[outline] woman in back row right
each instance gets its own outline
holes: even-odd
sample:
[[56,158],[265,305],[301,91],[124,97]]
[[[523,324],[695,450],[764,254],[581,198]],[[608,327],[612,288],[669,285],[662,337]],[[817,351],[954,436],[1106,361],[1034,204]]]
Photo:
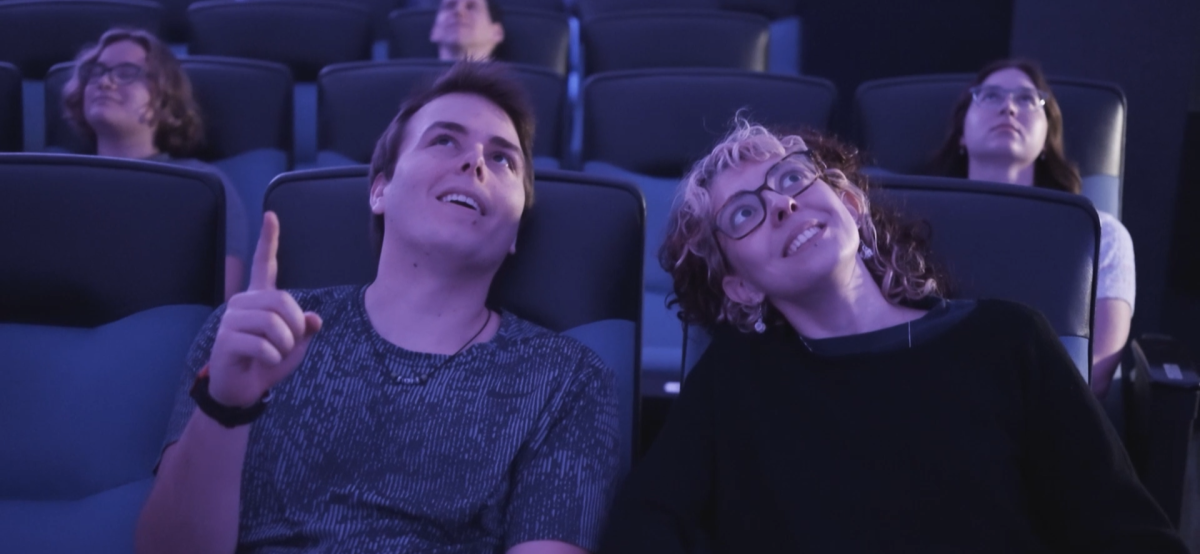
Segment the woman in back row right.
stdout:
[[[1002,60],[984,67],[960,99],[953,112],[952,129],[934,161],[934,172],[946,176],[1051,189],[1077,194],[1081,193],[1081,178],[1077,169],[1065,156],[1063,141],[1063,118],[1057,100],[1037,64],[1021,60]],[[1121,353],[1128,339],[1135,301],[1136,275],[1132,240],[1126,228],[1112,215],[1100,210],[1101,238],[1092,347],[1091,389],[1100,399],[1106,395],[1120,360]]]

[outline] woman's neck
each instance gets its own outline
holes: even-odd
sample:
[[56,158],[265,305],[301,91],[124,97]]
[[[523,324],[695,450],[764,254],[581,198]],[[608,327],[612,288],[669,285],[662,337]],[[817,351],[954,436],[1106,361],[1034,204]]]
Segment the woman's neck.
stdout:
[[803,337],[818,339],[861,334],[901,324],[921,317],[925,311],[895,305],[886,299],[861,260],[857,260],[854,269],[847,278],[829,281],[828,285],[808,292],[801,298],[775,300],[774,304],[794,329]]
[[1015,163],[1004,164],[977,160],[969,160],[968,167],[968,179],[973,180],[1029,186],[1033,186],[1034,164],[1022,165]]
[[155,147],[152,134],[148,136],[138,135],[132,135],[103,134],[97,133],[97,154],[103,156],[132,159],[145,159],[159,154],[159,150]]

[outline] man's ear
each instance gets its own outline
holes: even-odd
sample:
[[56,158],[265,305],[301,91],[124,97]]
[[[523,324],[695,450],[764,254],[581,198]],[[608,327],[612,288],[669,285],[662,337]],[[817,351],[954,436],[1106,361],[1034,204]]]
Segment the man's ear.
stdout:
[[765,298],[765,294],[755,286],[737,275],[726,275],[722,281],[722,287],[727,297],[738,303],[752,306],[761,303]]
[[492,23],[493,32],[493,36],[494,40],[497,45],[503,42],[505,38],[505,34],[503,26],[499,23]]
[[375,178],[371,186],[369,198],[371,213],[378,214],[383,214],[383,194],[385,189],[389,182],[381,172]]

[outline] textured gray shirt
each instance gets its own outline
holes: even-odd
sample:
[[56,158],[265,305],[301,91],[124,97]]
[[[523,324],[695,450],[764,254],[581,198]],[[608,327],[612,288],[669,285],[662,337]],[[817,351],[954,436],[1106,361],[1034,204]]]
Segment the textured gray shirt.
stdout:
[[[302,307],[322,315],[324,324],[296,372],[274,387],[269,408],[251,429],[242,482],[238,552],[420,552],[463,553],[502,552],[515,544],[533,540],[558,540],[595,551],[618,475],[619,437],[613,376],[596,354],[581,344],[504,312],[495,338],[469,347],[438,370],[425,385],[402,385],[396,378],[424,374],[449,357],[405,350],[384,340],[369,323],[363,301],[365,287],[351,286],[291,292]],[[177,441],[195,407],[187,392],[194,374],[207,363],[222,312],[214,313],[193,345],[165,443]]]

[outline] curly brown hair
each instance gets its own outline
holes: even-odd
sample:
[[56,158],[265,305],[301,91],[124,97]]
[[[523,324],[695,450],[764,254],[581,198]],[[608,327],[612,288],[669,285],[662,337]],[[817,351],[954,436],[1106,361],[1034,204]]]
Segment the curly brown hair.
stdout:
[[145,77],[152,99],[152,123],[156,128],[154,140],[156,148],[174,157],[188,157],[202,145],[204,136],[203,122],[199,108],[193,97],[191,83],[179,62],[167,45],[151,33],[140,29],[114,28],[105,32],[96,44],[85,47],[76,58],[72,77],[64,87],[62,104],[65,119],[93,146],[97,137],[84,116],[84,91],[86,84],[80,81],[80,67],[96,61],[107,46],[120,41],[128,41],[138,44],[146,51],[146,70]]
[[998,60],[983,68],[963,92],[954,108],[948,136],[931,163],[930,174],[964,178],[968,176],[969,160],[960,143],[963,135],[965,118],[973,100],[969,89],[983,83],[991,74],[1004,69],[1017,69],[1026,74],[1037,89],[1046,93],[1045,111],[1047,122],[1047,134],[1043,152],[1034,163],[1033,186],[1078,194],[1081,190],[1081,177],[1076,167],[1066,157],[1064,145],[1063,118],[1060,107],[1042,71],[1036,62],[1020,59]]
[[717,175],[746,161],[762,161],[807,147],[813,158],[824,171],[824,179],[843,199],[848,195],[867,217],[858,217],[859,240],[875,254],[863,258],[866,267],[888,301],[897,304],[909,303],[942,292],[940,273],[930,261],[928,250],[928,226],[905,222],[895,213],[869,203],[867,177],[860,172],[861,156],[857,150],[831,137],[807,129],[794,134],[776,133],[739,116],[734,119],[734,128],[707,156],[696,163],[681,184],[669,219],[667,237],[659,252],[659,263],[674,279],[674,293],[669,304],[679,306],[684,322],[709,326],[725,321],[748,333],[760,318],[768,325],[785,324],[783,317],[765,301],[758,306],[736,303],[725,294],[722,281],[732,271],[720,250],[713,229],[713,212],[709,188]]

